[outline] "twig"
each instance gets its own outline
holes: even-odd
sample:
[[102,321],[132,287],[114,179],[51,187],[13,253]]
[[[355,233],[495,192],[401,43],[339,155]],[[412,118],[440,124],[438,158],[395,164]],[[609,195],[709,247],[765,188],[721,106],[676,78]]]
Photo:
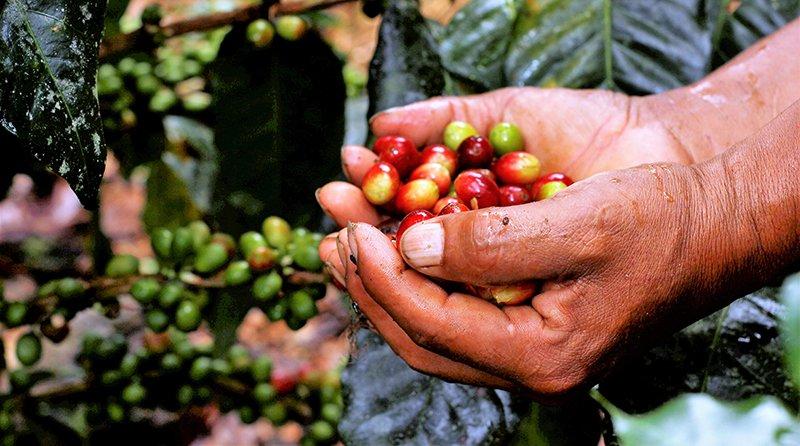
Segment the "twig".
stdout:
[[302,3],[294,3],[286,4],[278,3],[273,8],[273,12],[274,16],[277,16],[291,14],[297,14],[325,9],[338,5],[355,2],[359,0],[322,0],[322,1],[309,5]]

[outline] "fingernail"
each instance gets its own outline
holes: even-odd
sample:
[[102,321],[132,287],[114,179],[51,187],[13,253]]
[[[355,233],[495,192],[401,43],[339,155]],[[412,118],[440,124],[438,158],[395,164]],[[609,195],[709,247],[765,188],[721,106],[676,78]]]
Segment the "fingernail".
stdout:
[[345,278],[344,278],[338,270],[334,267],[332,263],[328,262],[325,263],[327,269],[329,273],[335,280],[339,282],[340,285],[345,286],[346,282]]
[[434,223],[425,223],[414,225],[403,234],[401,245],[401,251],[405,259],[414,268],[437,266],[442,265],[444,254],[444,231],[441,223],[436,222]]
[[323,211],[328,217],[333,218],[332,214],[329,211],[323,203],[321,199],[320,198],[320,194],[321,188],[317,188],[315,192],[315,197],[318,204]]
[[358,245],[355,237],[355,233],[357,224],[351,222],[348,227],[348,244],[350,251],[350,260],[354,265],[358,266]]
[[346,264],[345,249],[343,243],[340,239],[337,238],[337,252],[339,256],[340,261],[343,266],[346,270]]

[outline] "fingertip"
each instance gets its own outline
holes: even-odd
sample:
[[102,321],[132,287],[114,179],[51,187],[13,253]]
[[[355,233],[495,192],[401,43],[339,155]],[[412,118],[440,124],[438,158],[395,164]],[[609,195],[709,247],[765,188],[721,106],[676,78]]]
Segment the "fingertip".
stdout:
[[380,217],[377,211],[367,200],[360,188],[352,184],[341,181],[334,181],[325,185],[316,192],[316,197],[319,204],[323,211],[335,221],[339,227],[344,227],[351,221],[363,222],[374,224],[380,223]]
[[344,145],[341,151],[341,161],[343,171],[352,184],[360,187],[366,173],[378,160],[377,154],[365,147],[354,145]]

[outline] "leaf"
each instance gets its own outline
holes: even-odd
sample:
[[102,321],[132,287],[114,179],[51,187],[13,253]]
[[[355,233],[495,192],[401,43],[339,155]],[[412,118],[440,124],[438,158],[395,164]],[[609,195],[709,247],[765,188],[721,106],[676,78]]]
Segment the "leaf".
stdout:
[[120,20],[124,14],[128,6],[129,0],[108,0],[106,10],[103,35],[105,39],[107,39],[120,33],[121,33],[120,26]]
[[396,0],[388,3],[380,27],[377,47],[371,62],[367,88],[370,100],[369,116],[392,107],[405,105],[441,94],[445,87],[445,73],[438,55],[435,40],[426,22],[420,14],[417,0]]
[[752,446],[789,444],[789,437],[796,439],[800,426],[778,399],[768,396],[760,396],[732,403],[718,401],[712,397],[704,394],[689,394],[680,396],[661,407],[644,415],[629,415],[615,407],[596,393],[598,400],[602,402],[611,415],[615,431],[622,445],[646,445],[651,446],[684,445],[727,446],[735,444]]
[[456,13],[445,29],[439,47],[439,52],[443,64],[450,72],[490,89],[498,88],[504,86],[503,65],[505,55],[512,38],[512,30],[516,20],[520,2],[513,0],[489,0],[487,1],[472,1]]
[[795,274],[786,279],[781,289],[781,293],[782,301],[786,308],[785,314],[781,324],[781,335],[783,339],[783,345],[785,350],[786,364],[789,374],[796,386],[800,387],[800,274]]
[[194,220],[201,218],[202,214],[195,204],[185,182],[179,177],[171,167],[160,160],[149,164],[150,172],[147,181],[147,199],[142,218],[147,233],[158,227],[176,228],[185,225]]
[[505,444],[519,420],[509,394],[501,391],[450,383],[416,372],[406,365],[377,334],[362,328],[354,334],[356,351],[342,376],[345,402],[345,414],[338,428],[345,444],[393,445],[406,444],[455,444],[466,445]]
[[97,99],[94,91],[99,42],[103,26],[105,0],[55,1],[31,0],[6,0],[0,12],[0,125],[18,138],[23,146],[37,160],[67,180],[85,206],[96,207],[99,186],[104,169],[105,149]]
[[771,394],[791,405],[799,396],[783,368],[783,352],[778,330],[780,317],[784,310],[777,300],[776,288],[766,288],[735,301],[728,307],[693,324],[642,355],[632,358],[601,383],[600,389],[607,398],[627,412],[639,413],[653,409],[679,394],[689,392],[704,392],[725,400],[737,400],[760,394]]
[[529,413],[523,418],[515,434],[512,446],[552,446],[597,445],[597,441],[601,434],[602,428],[597,403],[586,395],[557,405],[548,405],[532,403]]
[[311,32],[295,43],[276,38],[269,48],[256,48],[247,40],[243,29],[235,28],[226,36],[217,59],[209,66],[215,97],[213,107],[215,123],[216,144],[221,154],[219,176],[214,196],[213,215],[221,228],[232,233],[241,233],[259,227],[264,217],[270,214],[278,214],[297,224],[315,224],[323,215],[313,198],[315,190],[337,175],[341,169],[339,159],[344,133],[344,115],[345,93],[341,62],[316,33]]
[[218,154],[214,141],[214,135],[212,129],[197,121],[189,118],[178,116],[166,116],[163,121],[167,141],[172,149],[162,154],[162,161],[171,168],[183,181],[191,194],[194,204],[204,213],[210,210],[213,192],[218,170]]
[[603,87],[643,94],[659,92],[687,84],[704,76],[711,51],[710,32],[699,18],[701,0],[664,0],[656,7],[648,0],[613,1],[609,0],[543,0],[538,2],[528,2],[505,60],[505,75],[509,85],[555,85],[580,88]]
[[252,294],[248,286],[241,286],[237,287],[230,287],[212,291],[206,319],[214,337],[214,350],[216,355],[222,355],[237,341],[237,330],[247,314],[255,304]]

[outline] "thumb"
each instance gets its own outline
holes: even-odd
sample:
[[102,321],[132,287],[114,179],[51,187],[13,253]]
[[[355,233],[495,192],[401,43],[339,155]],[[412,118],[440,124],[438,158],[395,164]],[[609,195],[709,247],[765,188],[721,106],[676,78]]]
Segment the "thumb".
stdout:
[[496,208],[453,214],[439,217],[414,225],[406,231],[401,239],[400,250],[405,260],[410,266],[424,274],[442,279],[479,285],[499,285],[534,279],[548,279],[563,275],[576,267],[575,259],[580,251],[575,233],[577,221],[564,212],[563,206],[552,206],[557,200],[546,201],[505,208]]

